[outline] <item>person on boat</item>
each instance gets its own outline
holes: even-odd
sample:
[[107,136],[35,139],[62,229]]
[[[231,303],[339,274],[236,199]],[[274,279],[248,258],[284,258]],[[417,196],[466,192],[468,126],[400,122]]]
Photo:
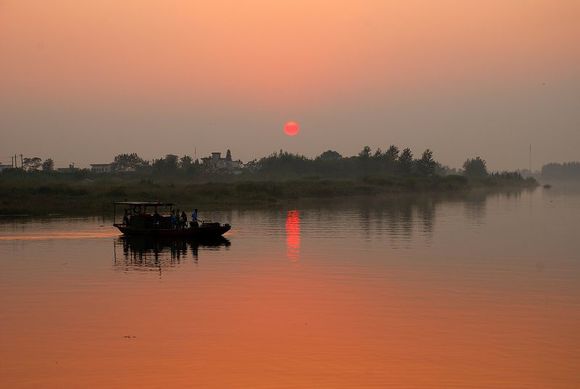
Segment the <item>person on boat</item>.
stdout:
[[173,229],[176,228],[177,222],[176,216],[175,215],[175,211],[172,210],[171,212],[170,219],[171,228]]
[[197,227],[199,226],[198,221],[198,209],[194,209],[193,213],[192,211],[190,226],[191,224],[191,227]]
[[130,224],[129,213],[128,209],[125,209],[123,219],[123,224],[124,224],[128,226]]
[[153,216],[154,226],[157,228],[159,228],[160,223],[161,219],[161,215],[155,209],[155,212]]
[[181,217],[181,224],[183,228],[186,228],[187,226],[187,216],[185,212],[183,211],[182,210]]

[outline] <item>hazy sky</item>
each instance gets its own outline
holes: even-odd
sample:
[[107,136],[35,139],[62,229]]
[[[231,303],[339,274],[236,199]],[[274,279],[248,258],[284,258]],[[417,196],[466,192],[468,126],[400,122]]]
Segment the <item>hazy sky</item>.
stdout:
[[[529,143],[533,144],[534,168],[548,161],[580,160],[580,0],[399,0],[327,0],[198,0],[194,1],[162,0],[0,0],[0,162],[9,163],[12,153],[52,158],[61,166],[74,162],[81,166],[109,161],[120,152],[136,152],[148,159],[169,153],[199,155],[231,148],[235,157],[245,161],[281,149],[313,156],[329,148],[350,156],[366,145],[385,149],[391,144],[410,147],[417,154],[430,147],[438,160],[457,167],[469,156],[482,155],[492,169],[527,168]],[[281,129],[288,119],[300,123],[302,132],[291,139]]]

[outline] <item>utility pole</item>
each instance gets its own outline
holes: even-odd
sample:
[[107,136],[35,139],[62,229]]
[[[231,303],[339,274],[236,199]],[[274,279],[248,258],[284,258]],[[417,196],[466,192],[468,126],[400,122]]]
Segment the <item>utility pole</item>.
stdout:
[[529,150],[529,168],[530,176],[532,173],[532,146],[530,143]]
[[23,168],[23,156],[24,155],[20,154],[21,168]]

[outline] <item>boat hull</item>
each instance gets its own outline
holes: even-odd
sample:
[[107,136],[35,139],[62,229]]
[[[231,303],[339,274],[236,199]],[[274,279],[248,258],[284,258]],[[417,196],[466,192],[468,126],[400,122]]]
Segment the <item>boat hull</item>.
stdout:
[[205,239],[219,237],[231,229],[231,226],[227,224],[223,225],[207,226],[203,226],[190,228],[174,229],[138,229],[122,224],[114,224],[115,227],[118,228],[121,233],[126,236],[145,236],[159,238],[195,239]]

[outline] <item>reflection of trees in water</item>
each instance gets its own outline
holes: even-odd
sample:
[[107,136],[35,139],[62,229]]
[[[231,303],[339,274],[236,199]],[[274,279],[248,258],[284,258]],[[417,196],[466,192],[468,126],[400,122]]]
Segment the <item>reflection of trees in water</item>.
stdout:
[[464,212],[467,219],[478,225],[483,224],[486,216],[486,210],[488,195],[488,193],[484,192],[474,192],[466,196],[463,203],[464,207]]
[[231,245],[230,241],[222,237],[210,240],[197,241],[195,240],[179,240],[159,239],[144,237],[119,237],[114,244],[114,267],[125,270],[159,270],[163,268],[173,267],[189,259],[198,262],[200,248],[208,250],[217,250]]
[[408,203],[404,201],[403,202],[395,201],[384,206],[384,207],[377,216],[381,218],[388,234],[391,239],[395,241],[406,240],[410,240],[413,234],[412,221],[412,206]]
[[467,219],[477,225],[483,224],[485,220],[488,202],[493,201],[497,201],[508,200],[506,204],[518,204],[519,202],[513,201],[520,199],[524,191],[529,191],[529,189],[514,189],[512,190],[506,190],[499,192],[475,191],[465,195],[463,199],[464,213]]
[[[358,230],[358,234],[368,240],[383,240],[388,239],[392,247],[410,247],[422,239],[427,245],[431,245],[437,224],[438,207],[451,208],[443,213],[451,215],[461,214],[462,210],[465,218],[477,224],[482,224],[486,217],[486,209],[489,201],[496,199],[508,199],[508,203],[519,203],[511,200],[521,197],[523,191],[519,189],[497,191],[482,191],[412,195],[408,194],[395,195],[387,197],[360,197],[313,203],[302,212],[304,225],[330,226],[322,231],[314,231],[317,235],[329,234],[346,238],[353,233],[350,223],[356,223]],[[308,231],[308,227],[303,230]]]
[[491,192],[489,191],[473,191],[458,199],[462,202],[464,209],[464,216],[475,225],[482,225],[485,221],[489,201],[490,202],[502,202],[502,207],[517,207],[521,205],[521,202],[515,200],[520,200],[524,192],[533,192],[536,188],[531,188],[518,189],[514,188],[514,189]]
[[359,208],[359,224],[361,229],[364,233],[366,239],[370,239],[371,227],[371,216],[372,210],[369,206],[364,205]]
[[386,234],[390,238],[392,242],[407,242],[411,241],[416,227],[420,225],[420,233],[423,235],[431,236],[434,224],[436,202],[432,199],[428,198],[420,198],[413,196],[402,196],[376,201],[369,201],[359,204],[359,214],[360,226],[366,238],[370,239],[373,235],[380,238]]
[[509,190],[500,192],[478,191],[467,193],[448,194],[408,195],[394,196],[390,198],[362,200],[358,205],[358,210],[360,221],[360,227],[363,231],[365,238],[369,239],[374,236],[380,238],[386,236],[390,239],[392,246],[409,246],[412,239],[416,239],[415,235],[425,238],[427,243],[430,244],[436,227],[437,208],[444,205],[449,207],[455,204],[463,206],[465,217],[469,220],[478,224],[483,224],[486,217],[487,202],[492,198],[512,200],[521,197],[523,190]]
[[429,240],[432,238],[435,221],[436,203],[432,198],[425,198],[424,200],[419,202],[416,207],[417,212],[417,216],[421,223],[421,231]]

